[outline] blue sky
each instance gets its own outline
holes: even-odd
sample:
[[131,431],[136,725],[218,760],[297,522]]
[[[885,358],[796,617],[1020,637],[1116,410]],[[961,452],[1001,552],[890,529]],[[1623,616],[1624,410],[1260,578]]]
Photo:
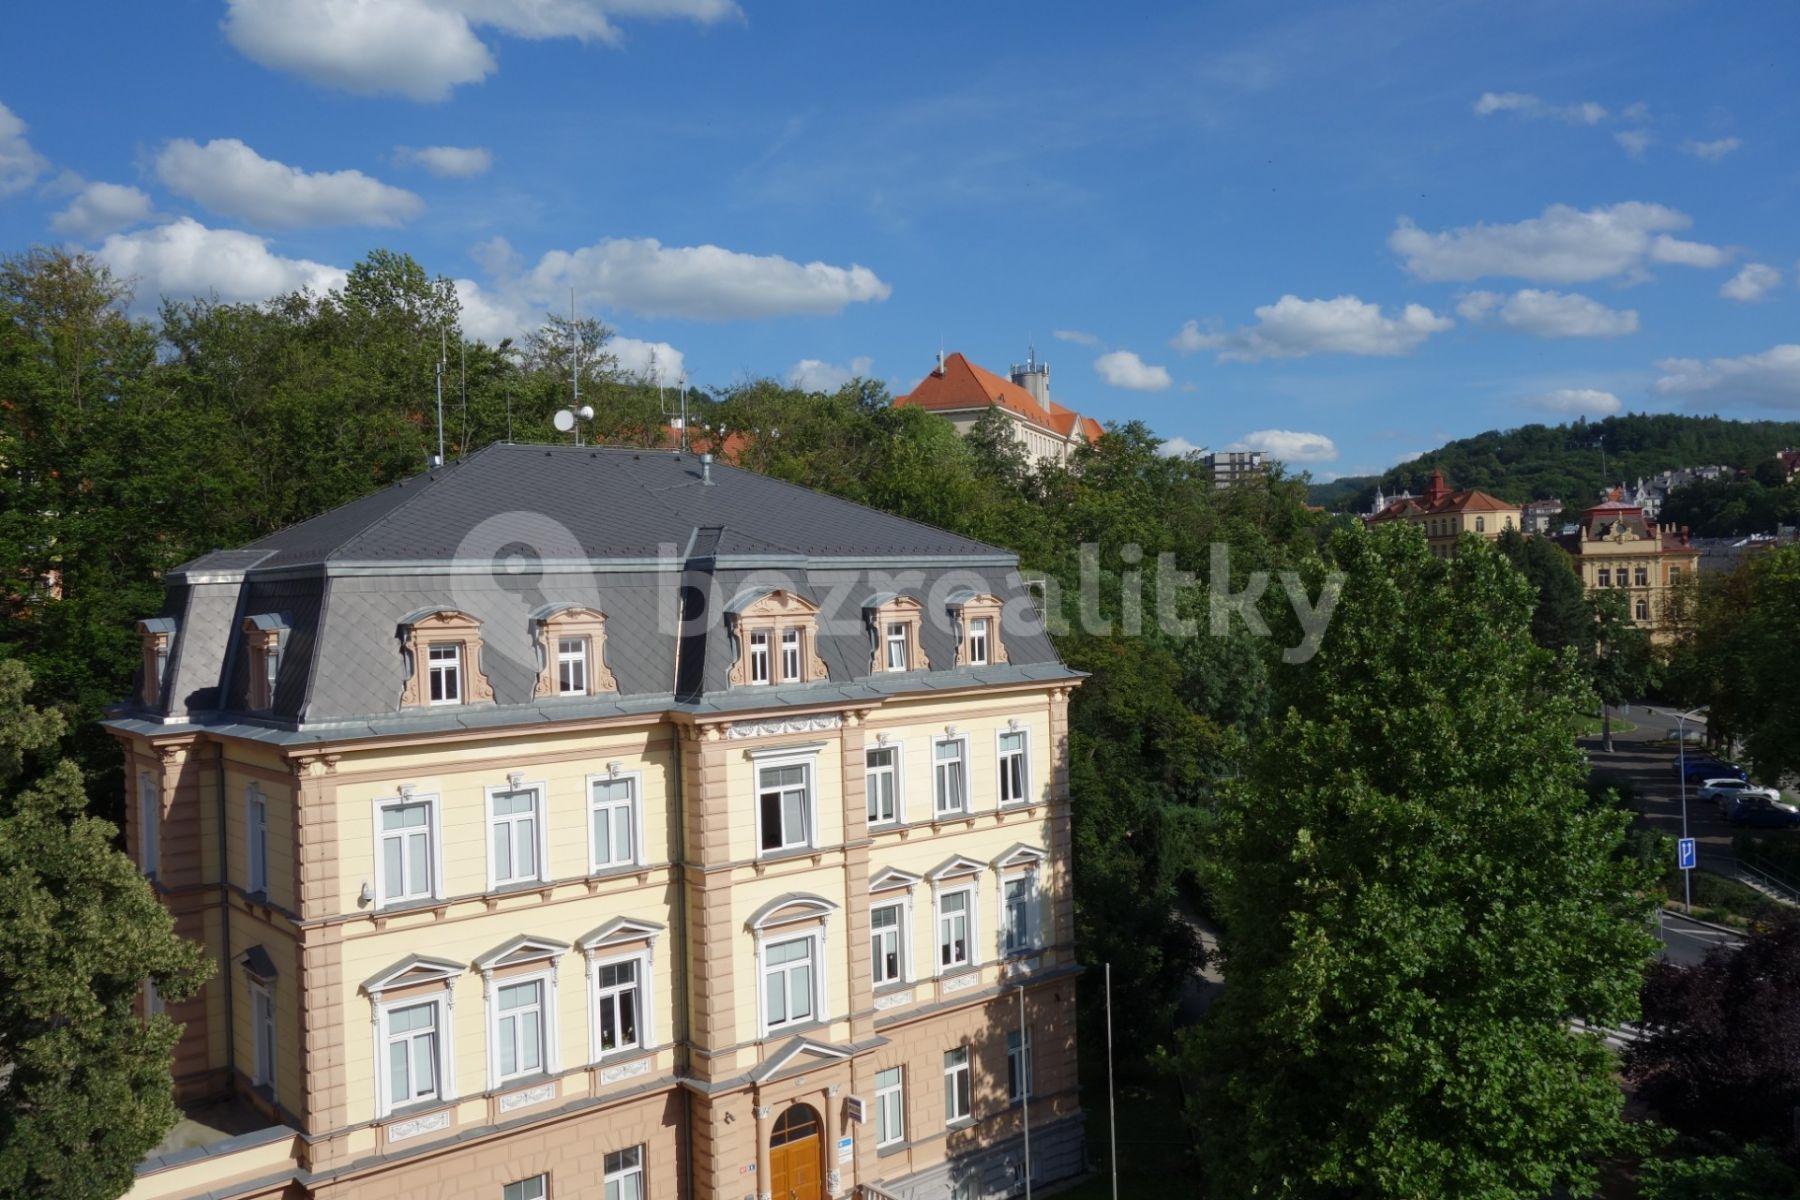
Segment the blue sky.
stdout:
[[328,286],[369,247],[391,246],[462,282],[467,329],[496,338],[569,299],[615,326],[627,365],[658,361],[705,386],[766,374],[827,386],[855,369],[907,390],[943,345],[1000,370],[1034,339],[1060,401],[1107,421],[1141,417],[1176,447],[1262,445],[1322,478],[1378,470],[1457,435],[1583,413],[1692,410],[1753,417],[1800,413],[1800,99],[1795,68],[1800,9],[1784,4],[1621,3],[1391,4],[806,4],[743,0],[203,0],[102,4],[21,5],[0,55],[0,248],[59,241],[92,250],[137,282],[144,307],[161,291],[252,299],[298,285]]

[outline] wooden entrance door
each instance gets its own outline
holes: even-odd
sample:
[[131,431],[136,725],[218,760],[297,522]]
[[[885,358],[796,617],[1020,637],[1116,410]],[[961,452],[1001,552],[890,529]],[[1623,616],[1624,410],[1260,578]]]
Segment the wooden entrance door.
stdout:
[[821,1184],[822,1136],[819,1117],[813,1109],[804,1105],[794,1105],[784,1112],[772,1130],[770,1141],[771,1200],[822,1200],[823,1193]]

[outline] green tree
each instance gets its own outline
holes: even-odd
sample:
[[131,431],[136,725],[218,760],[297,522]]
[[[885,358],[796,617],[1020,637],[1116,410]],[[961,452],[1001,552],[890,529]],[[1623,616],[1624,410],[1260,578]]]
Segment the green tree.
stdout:
[[1199,1155],[1215,1194],[1238,1197],[1428,1197],[1537,1200],[1559,1186],[1591,1195],[1595,1159],[1627,1137],[1609,1053],[1597,1036],[1572,1032],[1572,1019],[1614,1025],[1634,1014],[1638,980],[1649,952],[1647,873],[1621,854],[1627,817],[1587,798],[1585,761],[1566,731],[1588,696],[1579,676],[1529,639],[1533,590],[1497,553],[1469,538],[1453,560],[1433,558],[1417,529],[1340,530],[1329,545],[1347,584],[1318,656],[1278,680],[1281,715],[1258,733],[1241,783],[1223,790],[1219,843],[1207,872],[1222,917],[1226,988],[1187,1046]]
[[1531,633],[1537,644],[1549,650],[1584,649],[1592,640],[1592,614],[1585,600],[1581,581],[1571,556],[1555,542],[1543,537],[1525,537],[1518,529],[1507,529],[1498,540],[1498,548],[1530,581],[1537,594],[1531,620]]
[[168,1061],[180,1029],[162,1014],[145,1021],[133,1008],[147,979],[169,1000],[187,997],[211,969],[197,946],[174,935],[171,918],[129,859],[115,848],[116,827],[83,813],[85,798],[79,773],[67,760],[41,761],[62,736],[62,718],[29,707],[30,674],[17,662],[0,662],[0,1194],[46,1200],[96,1200],[117,1196],[129,1187],[135,1165],[177,1120]]

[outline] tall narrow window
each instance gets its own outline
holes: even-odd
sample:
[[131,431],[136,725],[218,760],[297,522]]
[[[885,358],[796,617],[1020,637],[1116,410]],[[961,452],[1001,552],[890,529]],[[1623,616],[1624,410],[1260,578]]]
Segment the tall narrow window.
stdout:
[[759,797],[760,847],[765,852],[800,848],[810,844],[811,826],[810,769],[804,764],[764,767],[759,770]]
[[1603,587],[1610,587],[1612,583],[1612,573],[1610,568],[1600,568],[1598,571],[1598,586]]
[[888,671],[901,672],[909,670],[907,638],[907,629],[904,623],[889,623],[886,627],[885,637],[886,655],[886,667]]
[[763,956],[763,981],[765,1001],[765,1026],[770,1030],[810,1021],[814,1015],[816,938],[808,936],[765,945]]
[[1016,1103],[1033,1092],[1030,1033],[1028,1029],[1008,1032],[1007,1041],[1008,1099]]
[[1485,518],[1478,515],[1475,519],[1475,532],[1480,533],[1485,532]]
[[895,1067],[878,1072],[875,1081],[874,1105],[875,1109],[877,1147],[884,1147],[903,1141],[905,1137],[903,1068]]
[[1002,805],[1020,803],[1027,801],[1027,735],[1023,730],[1002,732],[999,737],[998,769],[999,789],[999,801]]
[[968,637],[968,661],[970,665],[986,665],[989,659],[988,645],[989,639],[989,618],[982,617],[971,619]]
[[590,811],[592,870],[598,870],[636,863],[636,781],[631,778],[597,779],[592,782]]
[[757,631],[750,634],[749,660],[751,684],[766,684],[770,682],[770,643],[768,631]]
[[877,987],[901,981],[905,974],[904,923],[904,903],[891,902],[870,907],[870,920],[873,985]]
[[1033,912],[1035,897],[1034,881],[1030,875],[1021,875],[1003,882],[1004,951],[1008,954],[1022,953],[1034,947]]
[[497,994],[496,1040],[498,1076],[503,1081],[544,1070],[545,1044],[544,985],[541,979],[498,987]]
[[382,1015],[382,1034],[388,1082],[388,1104],[390,1109],[437,1098],[439,1094],[439,1003],[431,1002],[387,1009]]
[[557,639],[557,681],[559,695],[585,695],[588,691],[588,639],[581,637],[565,637]]
[[603,1160],[604,1176],[604,1200],[644,1200],[644,1188],[643,1148],[638,1146],[607,1154]]
[[873,825],[894,823],[899,819],[898,794],[898,747],[888,746],[866,750],[866,777],[865,781],[868,809],[868,821]]
[[781,640],[782,678],[784,682],[797,682],[801,680],[801,632],[796,628],[789,628],[782,631]]
[[379,811],[378,882],[377,895],[383,904],[425,899],[434,895],[433,831],[431,827],[434,814],[432,803],[426,799],[383,804]]
[[948,970],[968,965],[970,961],[970,921],[972,905],[972,890],[967,888],[943,893],[939,898],[938,911],[938,934],[939,964],[941,969]]
[[1641,622],[1649,621],[1650,615],[1650,608],[1649,603],[1646,599],[1640,598],[1636,601],[1635,610],[1635,615],[1637,620]]
[[598,966],[596,978],[599,1053],[604,1054],[639,1047],[639,1020],[641,1008],[641,985],[639,977],[639,959],[630,959]]
[[275,1083],[276,1029],[273,997],[268,987],[261,984],[252,984],[250,989],[252,1005],[252,1029],[254,1041],[253,1084],[273,1089]]
[[267,887],[267,810],[266,799],[258,789],[253,788],[247,792],[246,811],[247,890],[252,893],[266,892]]
[[548,1200],[548,1174],[539,1174],[526,1179],[503,1185],[502,1200]]
[[160,788],[154,776],[147,771],[139,775],[139,798],[140,865],[145,875],[153,879],[157,876],[160,865],[160,819],[161,815]]
[[955,737],[938,741],[934,745],[934,795],[935,815],[940,817],[968,812],[967,776],[963,742]]
[[1649,586],[1649,571],[1647,567],[1643,566],[1638,566],[1634,568],[1634,586],[1643,587]]
[[455,704],[460,703],[462,694],[462,648],[460,643],[436,643],[429,646],[427,652],[429,672],[429,702],[434,705]]
[[951,1050],[944,1055],[945,1117],[947,1123],[953,1123],[969,1119],[971,1112],[971,1074],[968,1048],[964,1046]]
[[537,788],[495,792],[491,799],[491,846],[493,882],[495,886],[538,880],[540,876],[539,850],[540,798]]

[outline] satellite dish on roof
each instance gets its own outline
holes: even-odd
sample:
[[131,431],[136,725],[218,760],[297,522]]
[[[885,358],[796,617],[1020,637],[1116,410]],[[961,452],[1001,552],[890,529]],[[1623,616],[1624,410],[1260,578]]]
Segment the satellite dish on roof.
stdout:
[[592,420],[595,414],[592,405],[582,405],[576,412],[576,416],[583,420]]
[[573,430],[575,426],[575,414],[567,408],[556,412],[553,418],[553,424],[557,431],[567,433]]

